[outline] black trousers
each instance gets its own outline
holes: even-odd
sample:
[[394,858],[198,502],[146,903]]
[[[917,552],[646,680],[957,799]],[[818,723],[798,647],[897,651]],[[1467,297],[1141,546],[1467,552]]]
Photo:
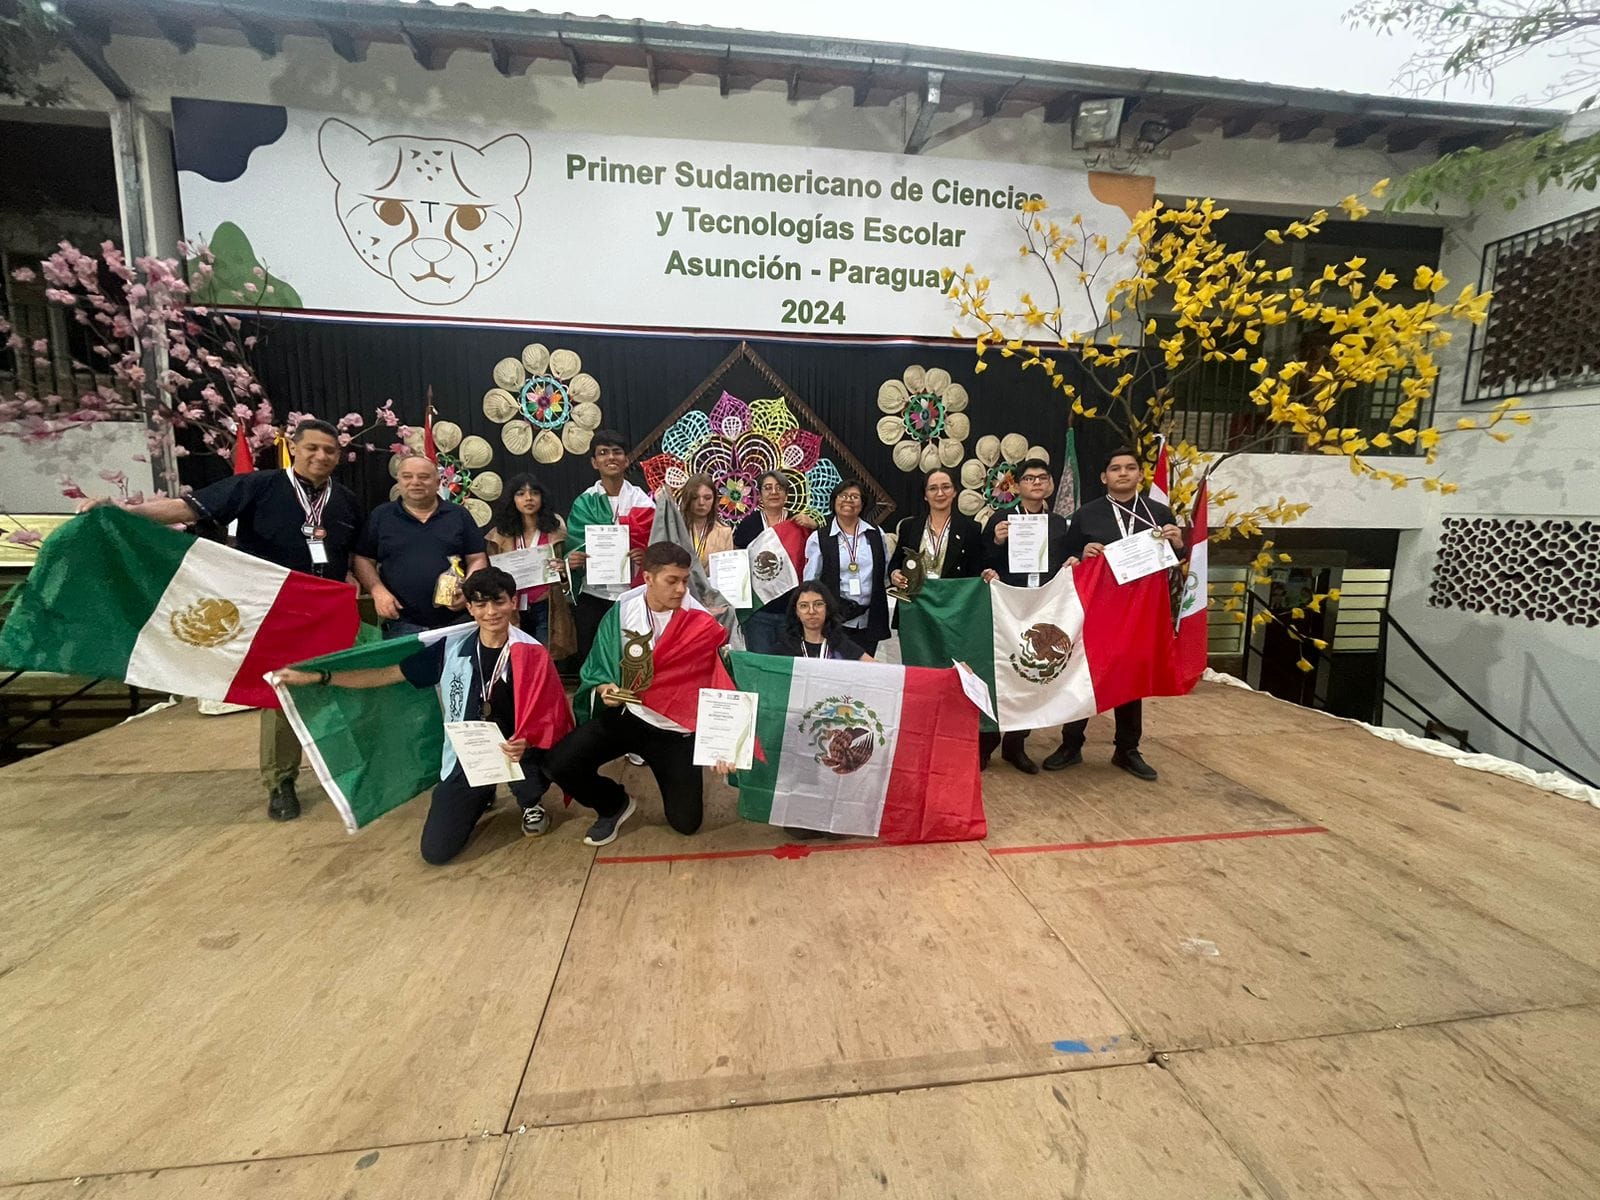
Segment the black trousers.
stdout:
[[[1126,751],[1137,750],[1142,736],[1142,701],[1137,700],[1114,708],[1115,729],[1114,744],[1116,749]],[[1080,751],[1085,741],[1086,719],[1062,725],[1062,748],[1069,753]]]
[[592,647],[600,624],[614,603],[583,591],[577,598],[574,608],[574,622],[576,630],[577,656],[580,663],[586,659]]
[[[435,787],[421,835],[420,854],[431,865],[443,865],[459,855],[466,846],[477,823],[486,810],[495,793],[495,786],[474,787],[469,784],[459,762],[449,775]],[[548,752],[530,747],[521,761],[526,779],[507,784],[520,808],[527,809],[540,801],[549,784],[549,778],[543,760]]]
[[692,762],[693,735],[663,730],[639,718],[626,709],[599,706],[595,717],[573,730],[550,750],[546,766],[553,779],[580,803],[595,810],[601,816],[615,816],[627,806],[628,796],[621,784],[598,773],[599,767],[628,753],[637,754],[650,767],[662,795],[664,811],[669,825],[680,834],[696,833],[703,819],[703,771]]
[[1003,756],[1014,756],[1024,751],[1026,739],[1029,731],[1019,730],[1004,733],[994,732],[980,732],[979,741],[980,760],[988,759],[996,748],[1001,747]]
[[842,632],[866,654],[874,657],[882,639],[865,635],[864,630],[846,628]]

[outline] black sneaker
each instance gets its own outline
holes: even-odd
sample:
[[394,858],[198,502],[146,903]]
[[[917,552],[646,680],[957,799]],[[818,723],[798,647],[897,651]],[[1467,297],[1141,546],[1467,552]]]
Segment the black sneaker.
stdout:
[[269,793],[268,815],[271,820],[281,822],[296,819],[302,814],[293,779],[281,783],[278,788]]
[[1044,770],[1051,771],[1057,771],[1082,764],[1082,758],[1081,749],[1069,752],[1063,745],[1048,756],[1043,763]]
[[620,813],[607,817],[601,817],[595,821],[583,839],[584,844],[597,847],[609,844],[617,838],[620,826],[636,811],[636,802],[630,797],[625,808]]
[[1112,764],[1126,771],[1142,781],[1156,781],[1159,773],[1145,761],[1137,750],[1116,750],[1112,757]]
[[527,837],[541,836],[550,830],[551,822],[549,816],[541,803],[536,803],[522,810],[521,819],[521,827],[523,835]]

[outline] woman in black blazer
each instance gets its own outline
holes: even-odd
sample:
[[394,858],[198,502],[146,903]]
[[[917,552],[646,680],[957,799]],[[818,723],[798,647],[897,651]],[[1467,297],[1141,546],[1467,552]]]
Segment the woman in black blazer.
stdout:
[[902,588],[907,581],[902,568],[911,557],[921,555],[927,578],[976,578],[982,573],[983,531],[976,521],[956,511],[957,484],[953,473],[942,467],[925,475],[924,495],[929,510],[924,514],[905,517],[896,526],[897,545],[892,558],[891,582]]

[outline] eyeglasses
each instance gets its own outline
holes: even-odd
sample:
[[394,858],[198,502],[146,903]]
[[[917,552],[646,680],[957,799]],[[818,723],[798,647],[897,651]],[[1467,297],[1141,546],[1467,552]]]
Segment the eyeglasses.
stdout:
[[1049,475],[1030,474],[1021,477],[1020,482],[1027,483],[1047,483],[1051,481]]
[[930,484],[926,489],[928,492],[937,493],[951,492],[955,490],[953,486],[949,484],[934,485]]

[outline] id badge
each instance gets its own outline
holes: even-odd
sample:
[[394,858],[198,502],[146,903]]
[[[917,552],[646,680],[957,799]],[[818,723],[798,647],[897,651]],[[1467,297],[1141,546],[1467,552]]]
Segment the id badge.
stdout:
[[329,561],[326,545],[322,540],[308,539],[307,544],[309,556],[313,565],[327,565]]
[[860,575],[846,575],[843,580],[845,595],[852,597],[859,597],[862,593],[862,581]]

